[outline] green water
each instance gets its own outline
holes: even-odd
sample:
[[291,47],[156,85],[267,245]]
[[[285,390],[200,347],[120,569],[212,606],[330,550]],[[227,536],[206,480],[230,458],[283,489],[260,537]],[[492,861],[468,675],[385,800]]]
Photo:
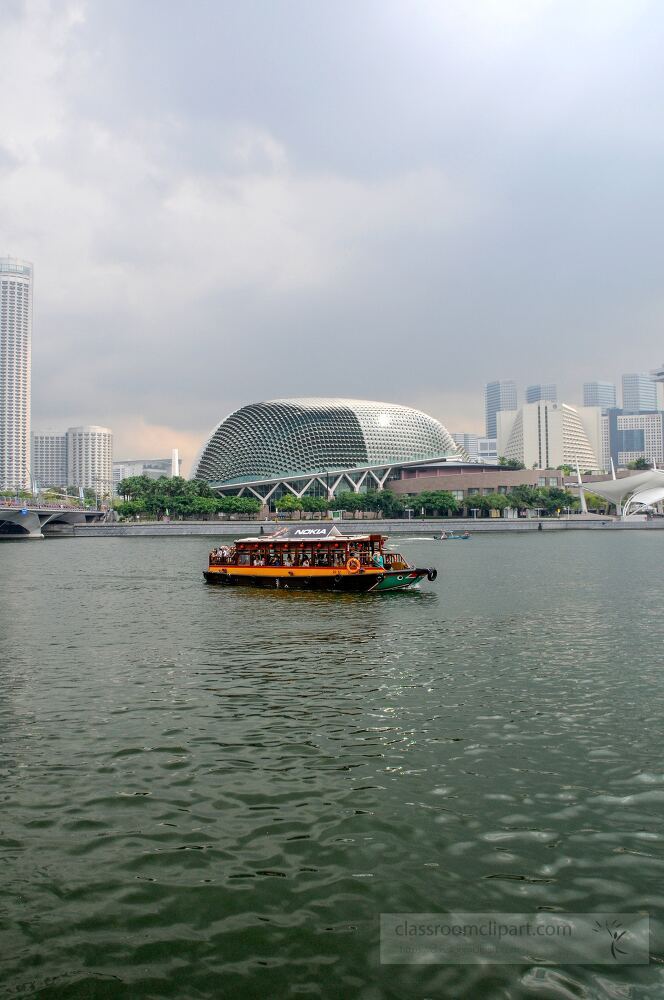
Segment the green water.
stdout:
[[[460,544],[404,540],[398,547],[418,565],[438,565],[439,578],[413,593],[360,597],[205,587],[200,576],[211,539],[103,539],[2,543],[0,554],[0,996],[64,998],[495,998],[501,1000],[664,996],[664,957],[660,918],[664,901],[664,656],[664,532],[585,533],[520,537],[488,536]],[[457,911],[535,912],[540,908],[577,911],[650,911],[653,927],[650,966],[380,966],[378,929],[380,912]]]

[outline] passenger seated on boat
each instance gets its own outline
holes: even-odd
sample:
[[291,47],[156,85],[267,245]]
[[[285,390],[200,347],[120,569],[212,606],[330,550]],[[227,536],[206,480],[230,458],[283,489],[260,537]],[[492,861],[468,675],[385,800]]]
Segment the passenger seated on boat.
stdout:
[[265,560],[262,556],[258,556],[254,561],[254,565],[258,567],[262,567],[265,566]]
[[303,567],[309,567],[310,565],[310,561],[306,555],[302,558],[301,565]]
[[373,553],[372,560],[373,566],[380,568],[384,568],[384,559],[382,554],[378,551]]
[[291,559],[288,553],[284,553],[283,563],[284,567],[291,567],[293,564]]

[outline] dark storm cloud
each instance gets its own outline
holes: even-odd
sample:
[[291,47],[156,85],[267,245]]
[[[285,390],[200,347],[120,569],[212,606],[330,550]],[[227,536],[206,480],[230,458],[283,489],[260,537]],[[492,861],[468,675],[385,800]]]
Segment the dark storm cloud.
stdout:
[[481,428],[481,385],[491,377],[557,381],[569,400],[578,399],[582,380],[649,368],[661,360],[662,165],[663,11],[656,3],[319,3],[119,2],[16,4],[3,9],[1,87],[15,98],[0,111],[0,249],[36,261],[34,422],[106,422],[119,429],[125,453],[140,451],[147,428],[155,428],[151,441],[186,435],[185,447],[230,409],[251,399],[292,394],[355,394],[426,406],[453,428]]

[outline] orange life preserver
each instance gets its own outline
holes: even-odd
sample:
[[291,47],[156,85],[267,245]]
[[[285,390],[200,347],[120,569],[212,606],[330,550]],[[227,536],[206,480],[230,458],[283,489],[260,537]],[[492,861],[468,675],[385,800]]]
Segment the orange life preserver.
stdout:
[[356,573],[360,568],[360,561],[356,557],[352,557],[347,560],[346,566],[347,570],[352,573]]

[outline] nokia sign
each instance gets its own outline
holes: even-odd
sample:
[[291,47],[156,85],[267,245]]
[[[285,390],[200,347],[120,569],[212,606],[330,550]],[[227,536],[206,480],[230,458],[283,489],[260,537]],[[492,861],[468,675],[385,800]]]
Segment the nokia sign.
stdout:
[[283,528],[275,533],[275,537],[282,539],[314,540],[342,534],[335,525],[327,523],[314,526],[291,526]]

